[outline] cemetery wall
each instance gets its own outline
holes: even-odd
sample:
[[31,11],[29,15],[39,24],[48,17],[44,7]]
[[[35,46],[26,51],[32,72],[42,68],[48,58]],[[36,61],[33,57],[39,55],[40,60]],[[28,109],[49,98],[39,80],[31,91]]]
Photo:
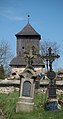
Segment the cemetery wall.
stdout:
[[15,91],[19,91],[19,88],[18,88],[11,86],[9,87],[0,87],[0,93],[7,94],[11,93]]
[[[17,75],[17,78],[19,74],[24,71],[25,68],[17,68],[13,67],[11,72],[14,73],[14,71]],[[43,71],[42,67],[38,67],[40,68],[34,68],[37,73],[38,74],[42,72],[43,72]]]
[[[12,87],[0,87],[0,93],[7,94],[11,93],[15,91],[19,91],[19,88],[11,86]],[[40,88],[38,91],[38,93],[47,93],[47,88]],[[56,93],[56,94],[61,95],[63,94],[63,90],[59,89],[59,91],[57,88]]]
[[12,73],[16,72],[14,73],[19,74],[24,71],[25,68],[14,68],[16,67],[12,68]]
[[[21,80],[1,80],[0,83],[0,93],[4,93],[8,94],[14,92],[15,91],[19,91],[19,89],[16,85],[15,87],[14,84],[19,85],[20,81]],[[47,88],[48,87],[44,85],[47,84],[48,86],[48,81],[42,80],[40,83],[40,90],[39,88],[38,92],[46,92]],[[63,81],[56,81],[56,84],[57,88],[56,92],[60,94],[63,94]],[[13,85],[14,86],[9,86],[9,85]]]

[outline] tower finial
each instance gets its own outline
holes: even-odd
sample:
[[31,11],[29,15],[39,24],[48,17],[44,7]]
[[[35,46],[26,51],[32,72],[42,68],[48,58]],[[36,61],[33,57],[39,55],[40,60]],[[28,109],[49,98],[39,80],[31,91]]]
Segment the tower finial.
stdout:
[[30,15],[28,15],[28,22],[29,24],[29,19]]

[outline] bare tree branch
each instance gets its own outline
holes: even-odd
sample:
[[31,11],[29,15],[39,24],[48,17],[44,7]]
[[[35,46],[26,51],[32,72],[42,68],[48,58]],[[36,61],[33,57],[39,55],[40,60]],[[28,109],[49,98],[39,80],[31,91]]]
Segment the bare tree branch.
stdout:
[[[59,51],[60,53],[59,48],[60,48],[57,44],[57,42],[48,41],[42,40],[44,41],[40,42],[40,53],[43,57],[43,55],[47,56],[45,55],[48,54],[48,50],[50,46],[52,50],[52,53],[54,53],[54,55],[60,54]],[[46,65],[47,68],[47,62],[44,58],[44,62]],[[55,62],[56,64],[56,61]]]
[[49,41],[45,41],[45,40],[41,42],[40,45],[40,51],[41,55],[44,55],[48,53],[48,48],[51,47],[54,54],[58,54],[59,52],[59,47],[56,42]]
[[8,42],[2,40],[1,42],[0,40],[0,67],[2,64],[4,68],[6,71],[9,66],[9,63],[12,57],[12,52],[10,48],[10,44],[9,46]]

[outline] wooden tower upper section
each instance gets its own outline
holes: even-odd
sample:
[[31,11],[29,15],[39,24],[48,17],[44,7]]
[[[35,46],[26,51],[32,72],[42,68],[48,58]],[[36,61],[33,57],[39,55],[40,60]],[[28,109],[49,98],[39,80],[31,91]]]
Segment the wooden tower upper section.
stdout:
[[[27,52],[29,52],[31,48],[33,56],[35,54],[39,54],[39,42],[41,39],[41,35],[37,32],[35,30],[30,24],[28,20],[28,22],[27,25],[19,32],[16,34],[15,34],[17,42],[16,53],[17,53],[15,57],[14,57],[10,63],[10,66],[15,67],[25,67],[27,64],[27,62],[25,58],[24,57],[25,52],[29,51]],[[37,67],[43,67],[44,65],[42,59],[39,60],[38,58],[34,58],[33,60],[33,64],[31,64],[35,67],[39,66]]]
[[19,33],[15,34],[15,35],[17,39],[17,49],[16,53],[17,51],[17,56],[22,56],[25,51],[26,51],[30,48],[31,48],[33,52],[34,48],[38,51],[36,52],[39,53],[39,41],[41,38],[40,34],[36,32],[34,28],[31,26],[29,22],[28,23]]

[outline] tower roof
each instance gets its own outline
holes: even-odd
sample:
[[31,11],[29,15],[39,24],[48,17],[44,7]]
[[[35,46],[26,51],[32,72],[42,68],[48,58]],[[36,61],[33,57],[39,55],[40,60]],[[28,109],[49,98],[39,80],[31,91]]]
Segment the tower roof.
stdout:
[[[17,57],[14,57],[10,63],[10,66],[18,66],[22,67],[23,66],[24,68],[27,64],[27,62],[25,58],[20,56],[15,56]],[[41,58],[39,61],[36,57],[35,59],[34,57],[32,66],[36,67],[38,67],[36,66],[41,67],[39,66],[44,67],[44,64]]]
[[35,29],[31,26],[29,22],[28,23],[21,31],[14,35],[17,37],[20,36],[35,36],[39,38],[40,40],[41,38],[41,37],[39,33],[35,31]]

